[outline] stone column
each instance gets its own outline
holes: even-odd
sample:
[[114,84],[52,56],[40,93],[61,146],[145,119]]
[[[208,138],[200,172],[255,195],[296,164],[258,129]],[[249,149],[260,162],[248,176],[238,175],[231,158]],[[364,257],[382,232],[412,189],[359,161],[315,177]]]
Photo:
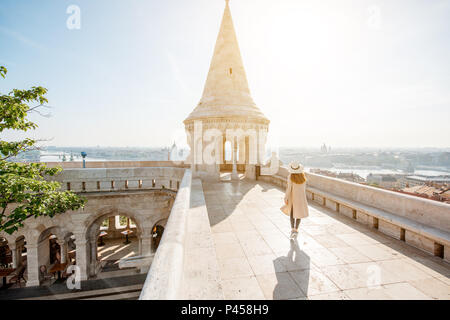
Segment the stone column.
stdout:
[[94,239],[90,241],[90,264],[89,262],[90,269],[89,274],[90,276],[94,276],[96,275],[97,261],[97,246],[96,239]]
[[[139,255],[143,256],[147,256],[155,253],[153,252],[152,251],[152,238],[153,240],[151,233],[150,235],[144,234],[146,235],[141,235],[140,240],[140,250]],[[140,266],[139,271],[142,275],[144,273],[148,273],[150,266],[144,266],[146,267],[141,267]]]
[[246,162],[246,154],[247,150],[246,145],[245,136],[239,136],[238,139],[239,153],[238,151],[239,157],[239,161],[236,163],[241,164],[245,164]]
[[116,230],[115,221],[115,216],[112,216],[108,218],[108,231],[114,231]]
[[13,268],[17,268],[18,266],[18,252],[17,247],[15,243],[10,244],[9,242],[8,244],[10,251],[11,249],[12,257],[12,262]]
[[223,138],[222,143],[222,147],[221,151],[222,149],[221,155],[223,165],[224,164],[226,164],[225,153],[226,138],[225,136],[221,137]]
[[87,280],[88,278],[88,250],[89,244],[87,240],[78,235],[76,235],[76,241],[75,239],[76,247],[76,264],[79,268],[80,274],[80,279],[83,280]]
[[239,177],[237,171],[237,137],[233,137],[232,150],[232,170],[231,179],[234,180],[239,180]]
[[141,235],[141,239],[140,244],[141,242],[140,249],[140,255],[144,256],[146,255],[150,255],[152,252],[152,235]]
[[38,248],[38,244],[29,244],[28,242],[26,246],[27,250],[27,280],[26,285],[27,287],[34,286],[40,286],[39,273]]
[[194,127],[193,132],[191,132],[191,157],[191,173],[192,177],[197,177],[197,163],[196,163],[198,155],[198,151],[197,149],[198,147],[196,139],[196,131],[198,130],[194,122]]
[[67,262],[67,250],[66,241],[63,239],[58,239],[57,242],[60,247],[61,261],[62,265],[63,264]]

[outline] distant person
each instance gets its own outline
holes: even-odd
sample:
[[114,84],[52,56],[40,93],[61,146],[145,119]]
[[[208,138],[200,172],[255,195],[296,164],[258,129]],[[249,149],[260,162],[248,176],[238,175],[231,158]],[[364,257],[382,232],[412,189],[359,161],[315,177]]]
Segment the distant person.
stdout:
[[302,165],[295,161],[294,161],[289,164],[288,171],[289,169],[289,175],[287,179],[287,186],[284,199],[285,205],[280,209],[286,214],[290,216],[291,230],[290,239],[296,239],[298,235],[298,229],[301,219],[308,217],[309,213],[306,195],[306,177]]
[[59,250],[55,252],[55,261],[56,259],[55,263],[61,263],[61,256]]

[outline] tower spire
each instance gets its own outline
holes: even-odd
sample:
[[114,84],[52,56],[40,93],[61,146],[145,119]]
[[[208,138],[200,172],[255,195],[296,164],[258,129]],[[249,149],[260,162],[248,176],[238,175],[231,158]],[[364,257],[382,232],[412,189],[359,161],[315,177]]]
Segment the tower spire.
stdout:
[[209,70],[202,97],[198,105],[186,120],[191,120],[209,117],[232,117],[257,118],[267,122],[269,121],[256,106],[251,96],[245,71],[233,23],[229,6],[229,0],[225,0],[226,4],[221,24]]

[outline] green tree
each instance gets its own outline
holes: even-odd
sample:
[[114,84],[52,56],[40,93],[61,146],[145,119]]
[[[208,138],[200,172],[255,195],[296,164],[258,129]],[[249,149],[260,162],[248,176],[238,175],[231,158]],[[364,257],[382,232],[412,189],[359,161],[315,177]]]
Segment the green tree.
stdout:
[[[31,217],[46,216],[51,217],[69,210],[76,210],[83,207],[87,200],[69,191],[59,191],[61,185],[57,182],[45,179],[57,174],[63,169],[59,168],[47,168],[45,164],[39,163],[15,163],[7,160],[22,152],[35,149],[36,140],[28,138],[20,141],[7,142],[0,138],[0,231],[4,231],[10,234],[22,227],[25,220]],[[9,94],[0,94],[0,133],[6,130],[28,131],[37,127],[35,123],[26,118],[31,112],[40,112],[37,110],[48,102],[45,96],[47,89],[40,87],[33,87],[28,90],[13,89]],[[7,71],[6,67],[0,66],[0,77],[5,78]],[[29,106],[35,104],[37,106]]]

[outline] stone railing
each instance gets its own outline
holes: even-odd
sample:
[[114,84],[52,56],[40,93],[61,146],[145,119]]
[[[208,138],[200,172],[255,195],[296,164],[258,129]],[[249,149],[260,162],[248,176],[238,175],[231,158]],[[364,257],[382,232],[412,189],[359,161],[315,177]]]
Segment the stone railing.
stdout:
[[178,190],[185,170],[184,168],[170,167],[132,167],[128,168],[103,168],[65,169],[58,175],[50,179],[60,182],[62,190],[71,190],[75,192],[101,192],[122,191],[135,190],[158,189],[163,189]]
[[[350,182],[343,180],[306,172],[307,178],[307,195],[308,199],[378,230],[382,232],[444,259],[450,262],[450,205],[435,201]],[[266,181],[279,186],[285,189],[288,173],[287,168],[281,167],[276,175],[270,176],[259,176],[258,180]]]
[[[189,166],[182,161],[86,161],[86,168],[125,168],[148,167],[168,167],[189,168]],[[83,168],[83,163],[79,161],[75,161],[71,162],[45,162],[48,167],[54,167],[59,166],[64,169],[79,168]]]
[[186,299],[190,300],[207,299],[224,299],[218,276],[219,270],[204,194],[201,180],[197,178],[191,178],[191,171],[187,169],[170,214],[164,233],[157,251],[153,259],[152,264],[140,296],[140,300],[169,299]]
[[187,213],[189,209],[192,178],[190,170],[186,170],[179,189],[168,220],[164,233],[153,260],[139,299],[145,300],[175,299],[179,298],[183,279],[184,262],[187,222]]

